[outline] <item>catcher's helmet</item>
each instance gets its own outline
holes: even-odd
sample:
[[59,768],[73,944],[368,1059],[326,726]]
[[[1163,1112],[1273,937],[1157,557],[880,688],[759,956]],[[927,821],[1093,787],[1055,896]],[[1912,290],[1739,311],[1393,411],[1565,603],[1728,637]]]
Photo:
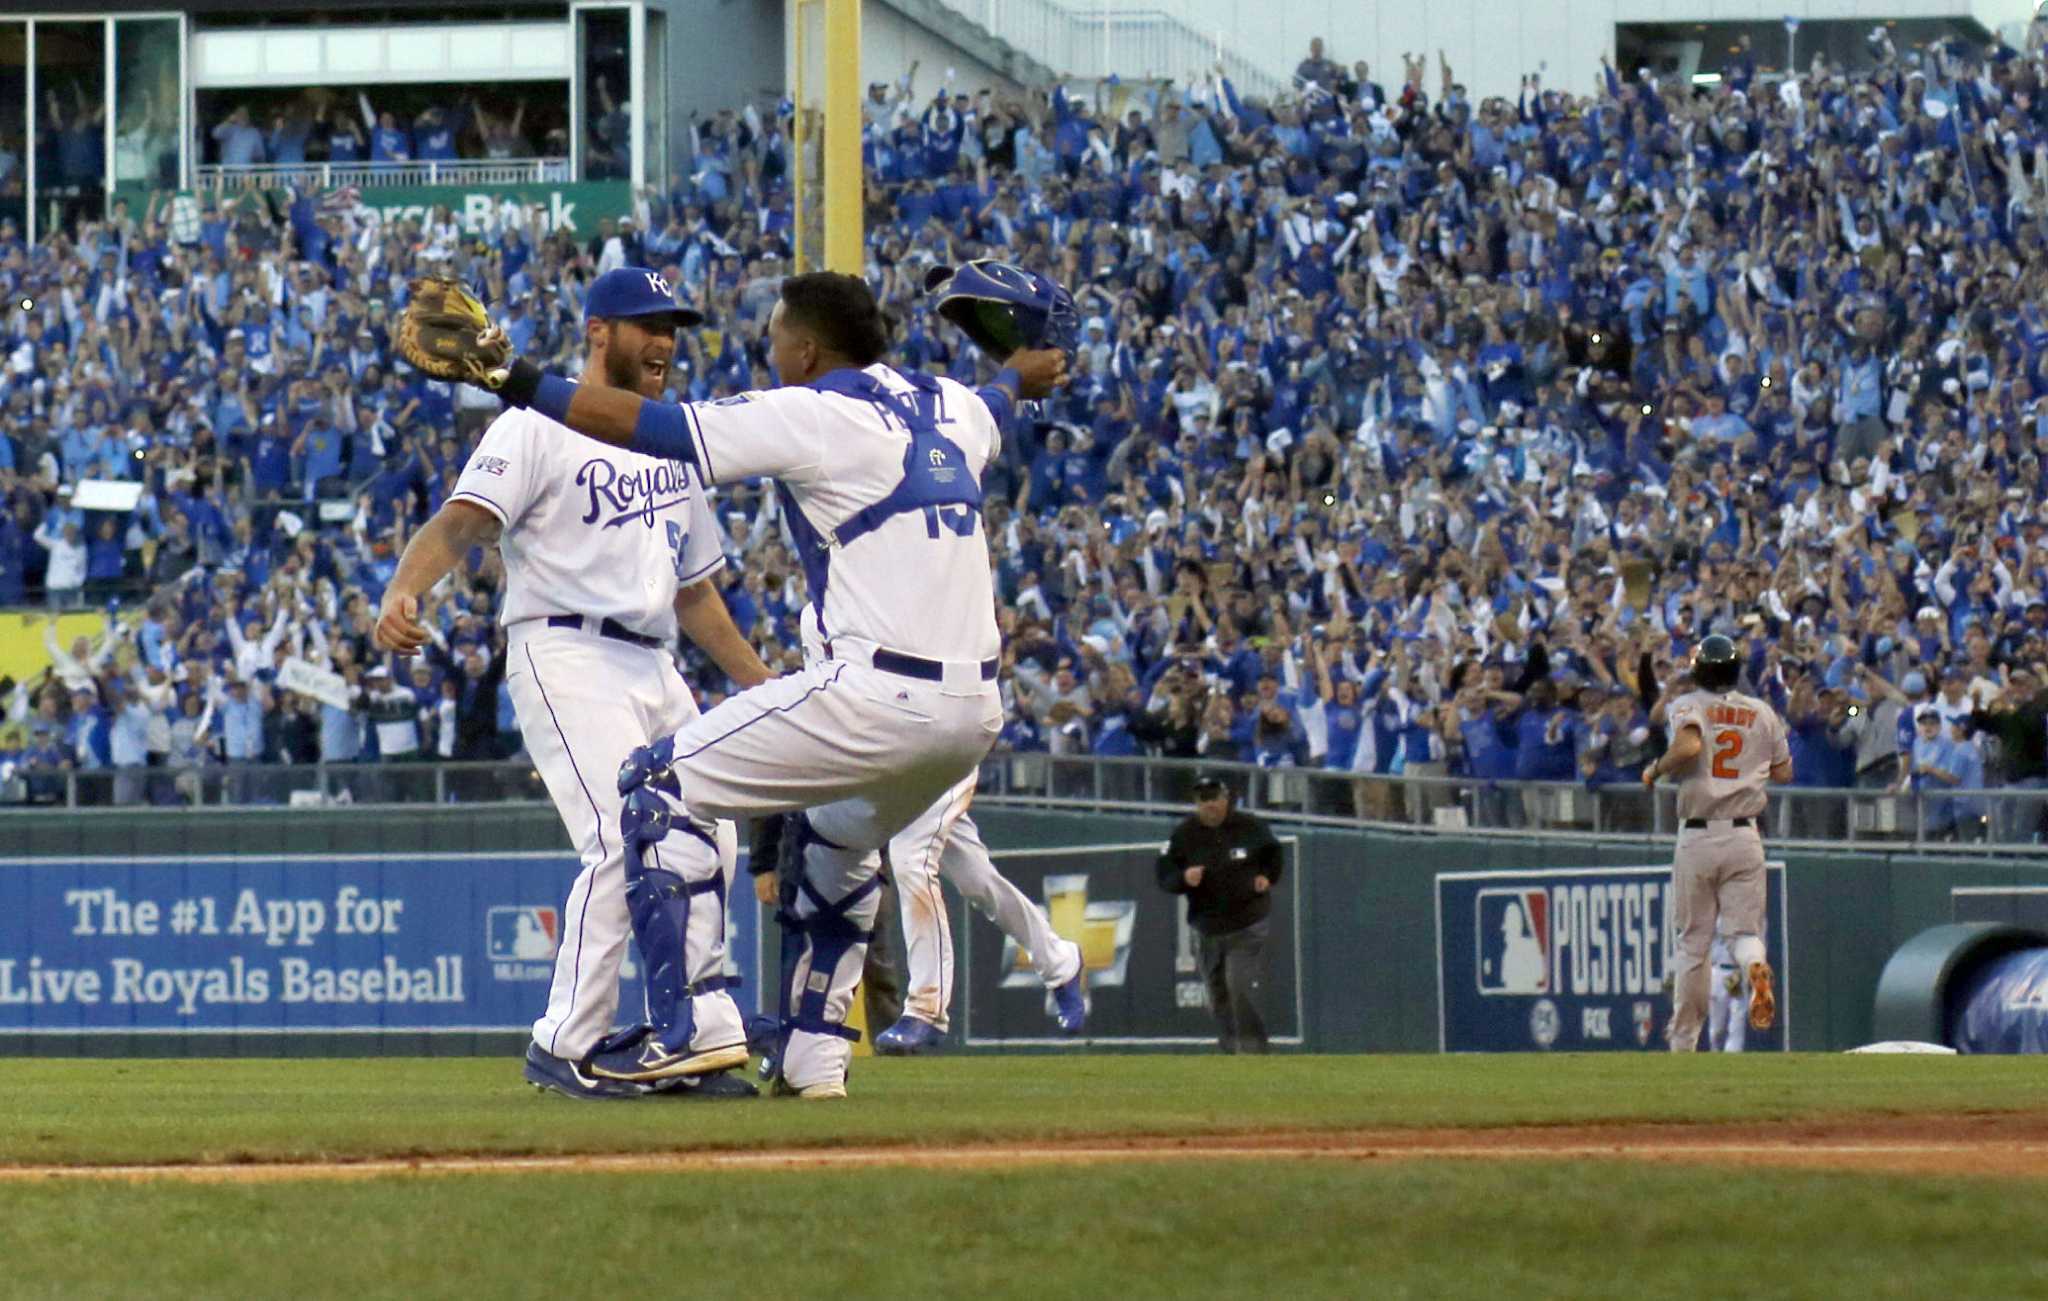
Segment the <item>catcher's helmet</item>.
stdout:
[[1697,645],[1692,662],[1692,673],[1695,681],[1700,688],[1711,691],[1724,691],[1732,689],[1736,684],[1739,672],[1739,659],[1736,646],[1730,638],[1717,634],[1705,638]]
[[1000,360],[1023,348],[1056,348],[1071,353],[1078,346],[1079,320],[1074,300],[1067,290],[1041,275],[992,259],[980,259],[955,267],[936,267],[927,273],[924,287],[935,299],[938,312],[966,332],[983,351]]

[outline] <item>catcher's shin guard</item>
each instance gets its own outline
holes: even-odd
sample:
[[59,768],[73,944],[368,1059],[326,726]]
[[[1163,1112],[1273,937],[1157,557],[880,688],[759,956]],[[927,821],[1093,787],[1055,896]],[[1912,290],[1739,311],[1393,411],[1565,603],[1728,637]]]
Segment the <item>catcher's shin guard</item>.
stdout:
[[[707,995],[720,994],[734,983],[721,973],[725,877],[714,835],[671,808],[662,793],[644,787],[629,793],[621,817],[626,895],[631,924],[644,961],[648,1025],[608,1039],[589,1058],[590,1073],[610,1078],[644,1081],[696,1074],[743,1064],[748,1057],[736,1010],[721,998],[733,1027],[732,1043],[692,1048],[698,1035],[697,1000]],[[680,832],[665,865],[656,847],[673,832]],[[689,870],[710,865],[708,877]]]
[[[814,1087],[843,1087],[852,1046],[862,1035],[844,1024],[859,982],[880,901],[881,878],[871,872],[836,899],[826,898],[806,872],[797,882],[799,898],[782,915],[784,926],[804,941],[801,953],[785,987],[783,1042],[780,1063],[782,1078],[793,1089],[806,1093]],[[799,840],[807,864],[850,852],[818,836],[806,821],[800,824]],[[843,875],[847,860],[840,860],[840,873],[821,871],[819,876]]]

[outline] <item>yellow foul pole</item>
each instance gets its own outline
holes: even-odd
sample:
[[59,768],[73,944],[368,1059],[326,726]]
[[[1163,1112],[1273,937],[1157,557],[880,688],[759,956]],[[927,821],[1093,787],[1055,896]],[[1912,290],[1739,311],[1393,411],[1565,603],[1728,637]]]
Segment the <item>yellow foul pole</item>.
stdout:
[[823,134],[824,264],[828,270],[859,275],[865,268],[861,144],[862,112],[860,98],[861,0],[822,0],[826,6],[825,129]]

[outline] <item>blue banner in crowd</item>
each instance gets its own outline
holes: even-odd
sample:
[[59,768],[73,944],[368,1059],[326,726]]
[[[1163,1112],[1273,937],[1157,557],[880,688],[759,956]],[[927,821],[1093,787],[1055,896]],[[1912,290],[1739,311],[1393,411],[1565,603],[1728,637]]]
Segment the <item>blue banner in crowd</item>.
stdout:
[[[1441,1047],[1453,1052],[1665,1050],[1673,1002],[1665,978],[1671,967],[1670,867],[1656,867],[1440,873],[1436,876]],[[1783,864],[1767,864],[1766,954],[1779,979],[1777,1024],[1769,1031],[1746,1030],[1745,1051],[1784,1050],[1789,1037]]]
[[[149,1032],[522,1031],[543,1011],[562,927],[561,908],[577,864],[566,853],[24,860],[0,863],[0,1033]],[[728,970],[745,981],[735,998],[750,1013],[757,989],[760,917],[741,870],[739,899],[728,924]],[[643,1005],[637,955],[629,948],[620,1019],[637,1020]]]

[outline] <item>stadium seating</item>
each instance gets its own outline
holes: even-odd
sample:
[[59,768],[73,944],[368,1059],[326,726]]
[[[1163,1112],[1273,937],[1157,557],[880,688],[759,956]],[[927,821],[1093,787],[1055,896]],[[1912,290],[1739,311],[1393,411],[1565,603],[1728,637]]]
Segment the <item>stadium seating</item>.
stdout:
[[[1788,714],[1801,785],[1920,790],[1938,834],[2037,839],[2039,807],[1944,792],[2048,784],[2048,539],[2040,461],[2048,436],[2048,66],[2040,50],[1885,47],[1875,68],[1764,75],[1745,61],[1711,89],[1586,69],[1584,94],[1528,79],[1518,99],[1471,100],[1448,72],[1388,89],[1320,63],[1286,103],[1248,101],[1224,78],[1002,97],[877,86],[866,104],[870,278],[899,322],[902,363],[970,379],[986,362],[917,303],[926,267],[986,254],[1017,260],[1072,285],[1086,318],[1073,385],[1012,434],[989,480],[1013,751],[1187,757],[1349,773],[1362,815],[1420,817],[1379,785],[1403,774],[1627,786],[1658,744],[1658,701],[1708,630],[1738,638],[1746,684]],[[381,229],[315,194],[216,193],[182,231],[158,203],[24,245],[0,225],[0,286],[18,307],[0,318],[0,603],[119,603],[108,642],[60,649],[49,676],[11,686],[4,748],[30,799],[65,767],[133,771],[114,799],[186,798],[146,771],[213,760],[362,762],[511,754],[517,729],[494,677],[496,559],[474,554],[432,611],[439,643],[420,666],[383,661],[368,641],[378,596],[406,536],[438,507],[491,408],[394,365],[388,329],[414,271],[451,269],[476,284],[528,356],[574,368],[582,287],[610,265],[660,267],[709,318],[685,339],[676,395],[701,401],[771,384],[760,332],[790,254],[789,141],[771,105],[701,120],[681,184],[639,197],[634,221],[579,243],[510,204],[488,231],[428,220]],[[772,663],[788,663],[802,583],[766,493],[724,494],[727,604]],[[278,666],[296,659],[341,677],[347,707],[286,686]],[[89,509],[112,480],[141,486],[133,508]],[[699,691],[714,700],[727,685],[694,661]]]

